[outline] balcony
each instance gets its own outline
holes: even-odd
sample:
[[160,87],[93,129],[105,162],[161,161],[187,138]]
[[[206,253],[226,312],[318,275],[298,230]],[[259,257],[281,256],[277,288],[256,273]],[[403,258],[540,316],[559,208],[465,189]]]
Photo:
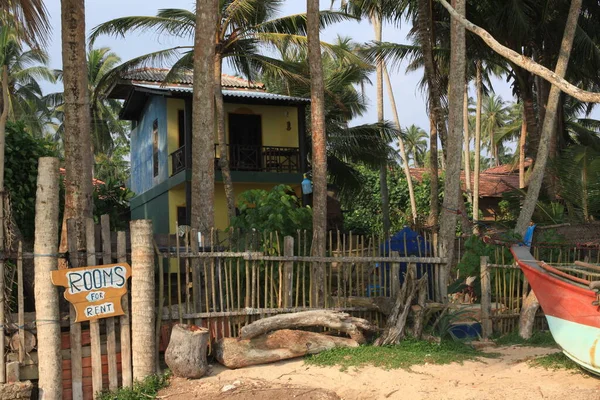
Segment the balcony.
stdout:
[[[287,147],[243,145],[227,145],[230,167],[231,171],[267,172],[282,173],[300,173],[300,153],[299,148]],[[170,155],[172,164],[172,176],[190,167],[190,163],[186,161],[186,150],[184,145]],[[218,144],[214,146],[215,161],[215,169],[218,169],[218,162],[220,155]]]

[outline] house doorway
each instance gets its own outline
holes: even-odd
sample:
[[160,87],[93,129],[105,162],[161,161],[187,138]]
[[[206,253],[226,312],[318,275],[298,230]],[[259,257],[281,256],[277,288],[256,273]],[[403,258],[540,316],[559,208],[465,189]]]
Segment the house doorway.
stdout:
[[255,171],[262,169],[262,158],[261,154],[262,138],[261,116],[248,114],[235,114],[231,113],[229,116],[229,147],[230,165],[232,170],[251,170]]

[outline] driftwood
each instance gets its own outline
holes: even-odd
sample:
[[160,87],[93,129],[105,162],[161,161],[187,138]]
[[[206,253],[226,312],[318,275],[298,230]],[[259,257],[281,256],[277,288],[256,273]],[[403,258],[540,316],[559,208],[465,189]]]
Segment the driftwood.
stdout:
[[209,337],[209,333],[208,329],[199,327],[192,325],[178,324],[173,327],[170,339],[169,344],[165,353],[165,361],[169,368],[175,376],[179,377],[196,379],[204,376],[208,368],[207,359],[207,348]]
[[[342,299],[341,297],[337,306],[342,307],[346,305],[351,307],[362,308],[370,310],[378,311],[385,315],[389,315],[392,310],[394,305],[393,301],[389,298],[385,297],[349,297]],[[333,299],[335,300],[335,296]]]
[[358,347],[359,345],[355,340],[320,334],[312,332],[285,329],[276,331],[272,333],[251,339],[241,340],[234,338],[223,338],[217,341],[215,347],[215,357],[219,363],[229,368],[235,369],[253,365],[269,363],[292,358],[300,357],[309,354],[314,354],[337,347]]
[[[394,306],[390,314],[383,334],[373,343],[377,346],[395,344],[404,339],[407,331],[407,320],[412,308],[412,303],[416,295],[419,294],[419,299],[424,304],[419,308],[424,309],[425,295],[420,294],[426,290],[427,282],[427,275],[423,276],[420,280],[416,281],[416,269],[414,265],[409,265],[401,290],[398,292]],[[424,313],[419,313],[418,319],[423,319]],[[417,329],[422,332],[422,326],[416,326]],[[417,325],[422,325],[424,321],[420,321]]]
[[529,294],[523,302],[519,320],[519,334],[521,338],[526,339],[530,339],[533,334],[533,329],[535,321],[535,316],[540,305],[534,292],[531,290]]
[[339,331],[349,335],[353,339],[360,344],[367,342],[362,331],[374,332],[379,329],[368,321],[364,319],[353,317],[349,314],[335,311],[318,310],[278,315],[262,319],[241,328],[241,339],[250,339],[274,330],[307,327],[313,327],[317,326]]

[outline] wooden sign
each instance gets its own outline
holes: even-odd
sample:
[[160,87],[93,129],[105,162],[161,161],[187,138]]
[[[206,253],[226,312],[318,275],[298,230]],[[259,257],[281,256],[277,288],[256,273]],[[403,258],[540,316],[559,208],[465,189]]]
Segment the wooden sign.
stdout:
[[76,311],[76,322],[79,322],[124,315],[121,303],[121,297],[127,293],[127,280],[131,275],[131,266],[126,263],[56,270],[51,272],[51,280],[54,285],[65,287],[64,298],[73,305]]

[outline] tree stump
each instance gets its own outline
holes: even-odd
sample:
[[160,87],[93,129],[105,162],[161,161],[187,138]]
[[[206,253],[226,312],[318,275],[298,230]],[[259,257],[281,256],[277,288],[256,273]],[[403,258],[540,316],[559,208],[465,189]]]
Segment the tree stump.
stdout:
[[526,339],[530,339],[533,334],[533,330],[535,323],[535,317],[540,305],[534,292],[531,290],[529,294],[525,299],[523,303],[520,315],[519,322],[519,334],[521,338]]
[[358,347],[359,345],[355,340],[299,330],[285,330],[276,331],[272,333],[251,339],[241,340],[234,338],[222,338],[215,344],[215,357],[220,364],[233,369],[254,365],[276,362],[282,360],[303,356],[307,354],[314,354],[337,347]]
[[165,361],[169,368],[175,376],[179,377],[196,379],[205,375],[208,368],[207,359],[207,349],[209,337],[209,333],[208,329],[199,327],[194,325],[178,324],[173,327],[170,339],[169,344],[165,353]]

